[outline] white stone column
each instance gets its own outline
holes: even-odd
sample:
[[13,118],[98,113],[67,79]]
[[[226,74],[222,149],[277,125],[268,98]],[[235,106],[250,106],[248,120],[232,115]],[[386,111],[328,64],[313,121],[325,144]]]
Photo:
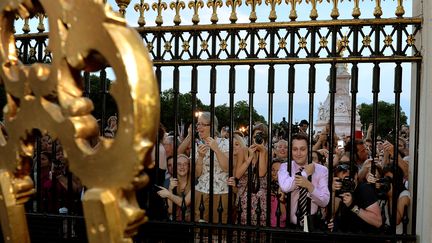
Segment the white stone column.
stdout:
[[[417,213],[410,221],[416,221],[416,233],[419,237],[419,242],[432,242],[432,150],[432,55],[432,1],[428,0],[413,0],[413,16],[422,16],[424,21],[421,33],[417,38],[417,45],[422,51],[423,61],[422,65],[421,82],[420,87],[416,87],[415,83],[416,81],[415,75],[416,65],[413,65],[413,74],[411,90],[411,119],[410,130],[419,129],[418,168],[418,188],[417,201],[412,203],[417,203]],[[416,89],[420,89],[420,111],[419,128],[414,128],[415,97]],[[410,145],[410,154],[414,156],[413,146]],[[413,139],[414,132],[411,132],[410,143],[415,141]],[[412,178],[412,168],[410,168]],[[410,186],[412,189],[412,182]]]

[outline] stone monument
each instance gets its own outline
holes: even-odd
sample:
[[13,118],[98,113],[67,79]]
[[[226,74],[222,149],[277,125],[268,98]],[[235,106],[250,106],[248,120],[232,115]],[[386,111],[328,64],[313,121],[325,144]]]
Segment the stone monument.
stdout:
[[[346,64],[340,63],[336,65],[337,69],[336,80],[336,87],[334,113],[334,118],[335,132],[339,137],[344,135],[349,136],[351,129],[351,113],[352,111],[351,106],[350,83],[351,76],[349,72]],[[316,131],[322,131],[330,119],[330,93],[325,100],[323,104],[321,101],[318,110],[318,118],[315,123],[315,127]],[[356,115],[355,130],[361,130],[361,125],[359,113],[359,107],[355,108]],[[327,81],[329,82],[331,76],[327,76]]]

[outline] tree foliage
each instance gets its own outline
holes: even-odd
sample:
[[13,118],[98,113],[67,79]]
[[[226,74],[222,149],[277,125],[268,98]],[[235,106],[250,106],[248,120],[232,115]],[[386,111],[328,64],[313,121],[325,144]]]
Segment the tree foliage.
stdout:
[[[160,96],[160,103],[161,107],[160,118],[162,124],[166,127],[167,131],[173,131],[175,126],[174,121],[174,116],[176,112],[174,108],[175,104],[174,100],[175,94],[173,89],[169,89],[162,92]],[[178,93],[178,121],[179,123],[183,122],[183,124],[190,124],[194,115],[192,112],[192,95],[189,93],[184,94]],[[197,98],[196,105],[196,110],[205,110],[205,107],[201,101]]]
[[[379,101],[378,104],[377,131],[377,135],[383,137],[387,135],[394,128],[395,124],[395,104],[391,104],[384,101]],[[369,104],[361,103],[359,113],[361,123],[367,128],[369,124],[373,122],[373,104]],[[400,125],[407,125],[407,117],[400,107]]]
[[[162,92],[160,97],[161,103],[161,121],[169,132],[174,130],[174,89],[169,89]],[[186,125],[190,124],[194,115],[192,112],[192,96],[189,92],[184,94],[178,93],[178,123],[182,122]],[[234,124],[236,128],[242,126],[246,127],[249,123],[249,104],[245,101],[239,101],[234,106]],[[230,117],[229,108],[226,103],[215,107],[215,114],[218,119],[219,126],[230,126]],[[204,105],[197,97],[196,104],[196,110],[203,111],[210,111],[210,106]],[[265,120],[263,116],[259,115],[255,109],[253,109],[252,116],[254,122],[261,122],[265,123]]]
[[[90,90],[89,97],[92,101],[94,106],[94,111],[93,109],[92,114],[97,120],[102,118],[103,105],[104,101],[103,102],[104,92],[102,86],[101,78],[95,75],[90,75]],[[114,115],[118,115],[118,111],[116,103],[113,97],[107,92],[105,95],[106,98],[105,103],[105,122],[110,116]],[[109,90],[112,82],[110,79],[106,79],[107,90]]]

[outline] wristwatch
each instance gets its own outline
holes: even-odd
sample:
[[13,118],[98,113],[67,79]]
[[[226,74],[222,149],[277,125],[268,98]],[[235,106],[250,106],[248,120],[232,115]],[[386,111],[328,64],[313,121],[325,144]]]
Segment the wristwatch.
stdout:
[[359,214],[360,210],[360,208],[356,205],[350,210],[353,212],[357,215]]

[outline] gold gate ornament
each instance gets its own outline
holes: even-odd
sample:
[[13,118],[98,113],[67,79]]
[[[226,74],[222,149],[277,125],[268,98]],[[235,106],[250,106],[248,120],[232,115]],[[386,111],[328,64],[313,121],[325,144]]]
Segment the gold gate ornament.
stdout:
[[[35,129],[59,139],[62,144],[70,169],[88,189],[84,194],[83,205],[89,242],[132,242],[131,236],[136,233],[138,226],[145,221],[144,211],[137,206],[134,189],[147,183],[148,177],[141,172],[150,162],[150,154],[153,147],[159,122],[159,91],[152,67],[152,63],[140,37],[135,30],[127,27],[124,19],[101,0],[54,1],[50,0],[1,0],[0,5],[0,84],[4,85],[8,99],[4,119],[7,132],[4,141],[0,143],[0,203],[1,223],[5,242],[30,242],[23,204],[27,201],[34,191],[33,183],[29,176],[28,166],[31,165],[35,138]],[[93,103],[83,96],[81,72],[85,71],[97,71],[111,66],[116,78],[111,87],[111,94],[116,101],[119,113],[118,130],[115,139],[101,139],[98,148],[91,147],[89,140],[99,136],[97,121],[91,114]],[[17,14],[24,19],[41,13],[48,15],[49,31],[49,50],[52,54],[52,63],[25,65],[18,60],[13,31],[14,18]]]

